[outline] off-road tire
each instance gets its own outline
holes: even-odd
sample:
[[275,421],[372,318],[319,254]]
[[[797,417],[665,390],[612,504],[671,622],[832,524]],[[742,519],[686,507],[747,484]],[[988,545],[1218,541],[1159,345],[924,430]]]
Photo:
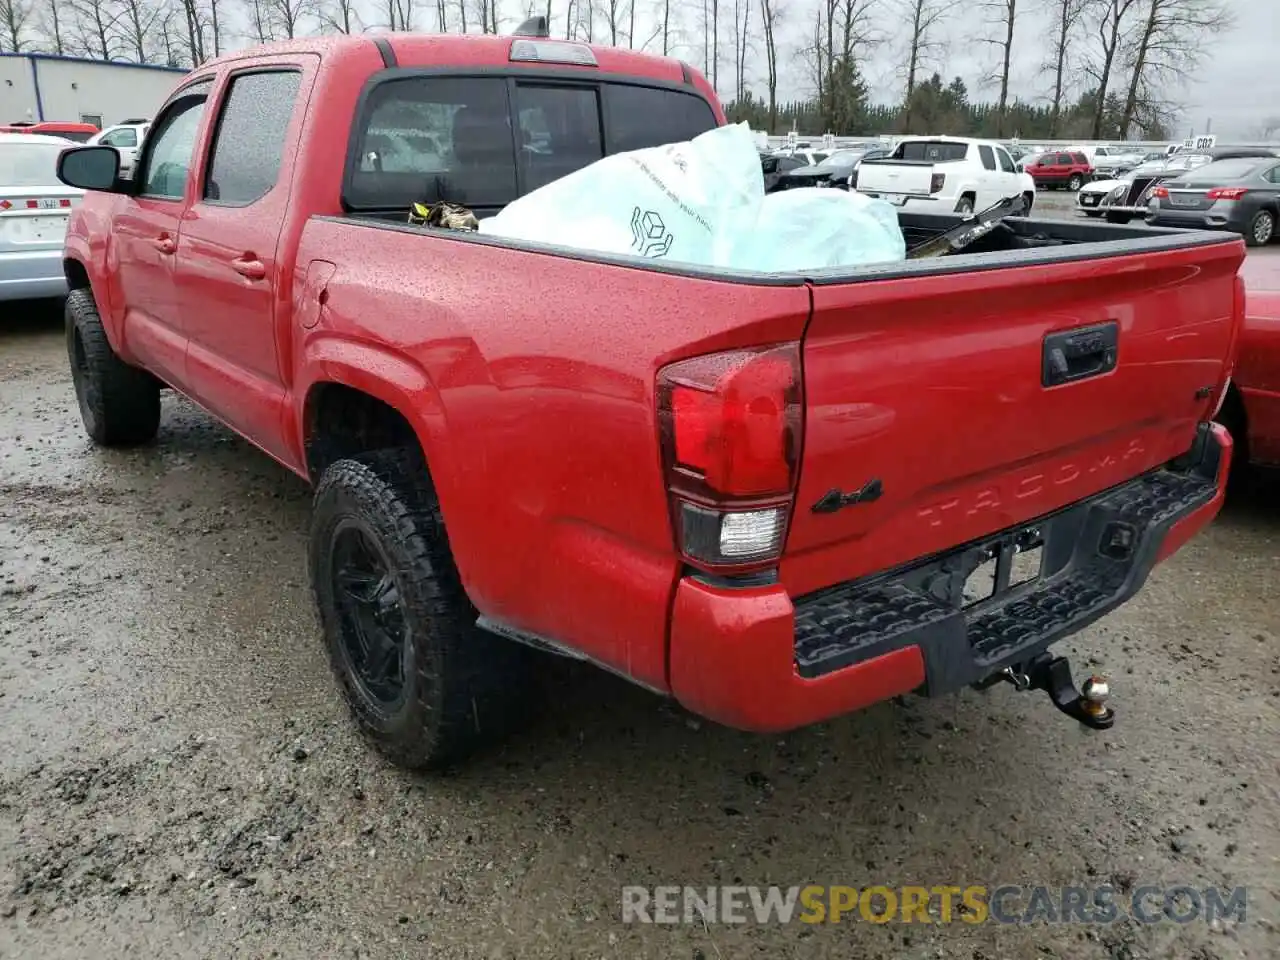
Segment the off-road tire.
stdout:
[[[315,493],[310,530],[309,560],[311,581],[332,670],[352,716],[365,737],[394,764],[408,769],[437,769],[462,762],[479,746],[497,739],[530,704],[528,666],[532,651],[475,627],[476,612],[465,593],[451,554],[439,505],[417,451],[387,449],[336,462],[323,472]],[[400,704],[393,710],[384,709],[362,684],[347,652],[347,638],[334,583],[334,545],[339,523],[355,521],[371,534],[399,594],[406,638],[401,668],[403,684]]]
[[91,291],[87,289],[75,289],[68,295],[65,306],[65,330],[68,355],[80,413],[87,433],[95,443],[106,447],[139,445],[155,438],[160,421],[160,383],[148,372],[125,363],[110,345]]
[[1244,235],[1246,246],[1257,247],[1268,245],[1275,236],[1276,230],[1276,214],[1269,210],[1259,210],[1250,221]]
[[1078,192],[1084,184],[1084,178],[1079,174],[1072,174],[1067,181],[1067,187],[1070,192]]

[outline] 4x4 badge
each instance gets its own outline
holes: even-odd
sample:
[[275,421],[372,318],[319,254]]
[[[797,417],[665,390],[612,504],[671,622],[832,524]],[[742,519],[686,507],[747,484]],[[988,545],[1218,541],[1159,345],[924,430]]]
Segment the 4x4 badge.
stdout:
[[833,513],[845,507],[860,503],[871,502],[879,499],[883,492],[882,481],[878,478],[872,478],[866,482],[862,488],[856,491],[846,494],[837,489],[830,490],[811,507],[813,513]]

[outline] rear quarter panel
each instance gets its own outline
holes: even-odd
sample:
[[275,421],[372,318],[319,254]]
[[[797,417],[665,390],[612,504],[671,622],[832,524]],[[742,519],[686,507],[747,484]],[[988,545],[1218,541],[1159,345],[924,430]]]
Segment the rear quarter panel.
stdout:
[[1248,426],[1250,459],[1269,464],[1280,463],[1280,256],[1255,251],[1247,258],[1242,271],[1246,287],[1246,316],[1234,378],[1244,402]]
[[518,250],[439,234],[321,219],[309,223],[301,244],[300,270],[313,259],[337,264],[316,324],[301,332],[294,357],[300,405],[311,383],[334,381],[365,389],[398,408],[411,421],[425,449],[464,586],[480,612],[501,623],[562,641],[650,686],[666,689],[666,630],[671,594],[679,573],[660,461],[654,392],[657,368],[673,359],[735,346],[799,339],[809,312],[809,290],[797,281],[776,287],[724,282]]

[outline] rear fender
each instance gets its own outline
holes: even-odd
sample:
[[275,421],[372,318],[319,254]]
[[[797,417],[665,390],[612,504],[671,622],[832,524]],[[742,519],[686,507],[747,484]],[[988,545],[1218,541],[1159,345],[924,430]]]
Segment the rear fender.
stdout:
[[[339,384],[369,395],[397,411],[411,426],[422,450],[447,525],[455,510],[457,484],[452,459],[443,452],[448,437],[440,395],[424,370],[409,358],[376,345],[352,340],[321,331],[309,336],[302,346],[301,364],[287,434],[294,439],[301,463],[306,463],[305,450],[308,400],[314,387],[329,384]],[[454,554],[465,584],[467,578],[468,558]],[[310,477],[314,484],[320,477]]]

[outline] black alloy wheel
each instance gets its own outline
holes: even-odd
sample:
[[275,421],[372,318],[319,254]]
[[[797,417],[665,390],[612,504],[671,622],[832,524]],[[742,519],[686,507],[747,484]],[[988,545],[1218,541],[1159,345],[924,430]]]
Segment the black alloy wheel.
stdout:
[[361,693],[378,713],[393,715],[402,707],[407,689],[406,679],[413,669],[413,648],[409,641],[409,621],[399,588],[374,532],[358,519],[347,518],[335,525],[330,555],[329,578],[342,628],[341,649],[352,678]]

